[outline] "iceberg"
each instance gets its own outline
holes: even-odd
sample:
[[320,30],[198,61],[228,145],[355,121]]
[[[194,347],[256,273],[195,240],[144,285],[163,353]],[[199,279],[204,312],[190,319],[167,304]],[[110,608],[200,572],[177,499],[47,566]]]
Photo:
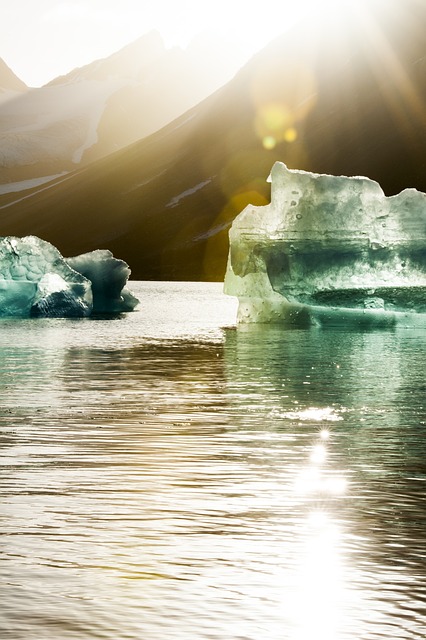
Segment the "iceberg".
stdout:
[[89,280],[92,286],[93,302],[93,313],[111,313],[132,311],[140,303],[126,286],[131,271],[127,263],[120,259],[115,258],[109,250],[98,250],[70,258],[66,258],[66,263],[74,270]]
[[224,288],[226,293],[239,299],[238,322],[280,323],[299,326],[323,325],[392,326],[402,323],[409,326],[426,322],[426,194],[410,188],[388,198],[378,183],[366,177],[335,176],[290,169],[282,162],[275,162],[269,178],[271,185],[271,203],[264,206],[247,206],[235,219],[230,230],[230,246]]
[[130,269],[124,261],[114,258],[109,250],[97,250],[72,258],[64,258],[52,244],[35,236],[17,237],[10,236],[0,238],[0,317],[86,317],[96,313],[113,313],[133,310],[139,302],[126,287]]

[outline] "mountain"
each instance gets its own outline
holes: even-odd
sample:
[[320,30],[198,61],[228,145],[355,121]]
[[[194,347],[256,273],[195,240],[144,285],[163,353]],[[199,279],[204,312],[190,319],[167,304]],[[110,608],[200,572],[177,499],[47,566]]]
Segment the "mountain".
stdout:
[[20,80],[0,57],[0,92],[8,91],[19,92],[24,92],[28,90],[28,88],[23,81]]
[[[58,78],[43,87],[15,95],[14,99],[0,105],[0,184],[32,179],[40,179],[70,171],[109,154],[156,131],[202,100],[230,78],[217,55],[218,42],[211,42],[201,56],[197,55],[201,49],[192,47],[185,51],[178,48],[166,49],[158,32],[150,32],[106,59],[101,59]],[[8,85],[12,85],[12,71],[8,75],[4,72]],[[16,79],[16,91],[20,88]]]
[[25,83],[19,79],[0,57],[0,105],[5,102],[22,94],[29,90]]
[[228,247],[227,232],[235,215],[248,203],[260,204],[269,201],[268,173],[276,160],[284,161],[290,168],[345,175],[364,175],[378,181],[388,195],[412,186],[426,192],[426,39],[426,6],[416,0],[372,4],[368,15],[360,11],[360,5],[352,4],[352,15],[334,13],[326,23],[313,18],[279,38],[257,55],[224,87],[151,136],[67,176],[20,195],[5,195],[0,198],[0,234],[35,234],[54,243],[64,255],[72,255],[95,248],[108,248],[130,264],[135,279],[222,279],[225,270]]

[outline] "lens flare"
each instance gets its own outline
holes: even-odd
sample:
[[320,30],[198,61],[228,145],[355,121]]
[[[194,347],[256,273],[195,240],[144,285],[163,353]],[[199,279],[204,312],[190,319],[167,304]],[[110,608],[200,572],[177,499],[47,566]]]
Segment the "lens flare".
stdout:
[[294,127],[290,127],[285,130],[284,135],[284,141],[290,143],[295,142],[298,136],[298,133],[296,128]]
[[271,150],[276,146],[277,142],[276,138],[272,135],[268,135],[263,138],[262,142],[263,146],[266,150]]
[[218,275],[223,277],[220,270],[229,249],[228,232],[233,219],[238,214],[249,204],[253,204],[257,206],[263,206],[268,204],[268,200],[260,193],[255,189],[255,185],[247,185],[247,190],[246,188],[228,198],[228,202],[213,222],[207,232],[195,239],[206,241],[203,264],[203,275],[206,280],[211,280],[218,279]]
[[265,73],[264,68],[260,74],[254,73],[251,89],[251,98],[255,112],[253,127],[257,137],[265,149],[273,149],[279,144],[283,143],[292,144],[299,138],[299,128],[306,119],[316,102],[316,88],[313,70],[305,63],[288,60],[285,76],[282,75],[282,70],[278,64],[276,68],[271,68]]

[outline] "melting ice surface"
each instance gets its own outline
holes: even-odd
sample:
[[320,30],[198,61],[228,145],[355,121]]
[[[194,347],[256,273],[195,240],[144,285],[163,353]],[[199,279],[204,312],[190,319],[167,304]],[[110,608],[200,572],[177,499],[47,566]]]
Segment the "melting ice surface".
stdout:
[[426,194],[408,188],[396,196],[386,197],[378,183],[364,177],[341,177],[290,170],[281,162],[276,162],[271,171],[271,204],[264,206],[249,206],[235,219],[230,232],[230,249],[224,291],[239,298],[239,322],[279,322],[299,325],[350,324],[370,326],[402,324],[413,325],[426,323]]
[[53,245],[35,236],[29,236],[21,238],[9,236],[0,239],[0,316],[37,317],[84,317],[96,313],[110,313],[132,311],[139,302],[125,286],[131,270],[124,261],[114,258],[109,250],[98,250],[72,258],[64,258]]

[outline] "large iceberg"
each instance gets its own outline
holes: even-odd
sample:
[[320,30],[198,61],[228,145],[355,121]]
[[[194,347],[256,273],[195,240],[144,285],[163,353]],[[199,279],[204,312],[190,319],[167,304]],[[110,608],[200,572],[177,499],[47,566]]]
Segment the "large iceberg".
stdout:
[[37,317],[85,317],[95,313],[109,313],[133,310],[139,302],[126,287],[130,271],[126,262],[116,259],[108,250],[98,250],[72,258],[64,258],[53,245],[33,235],[21,238],[11,236],[0,238],[0,316]]
[[353,324],[367,326],[426,323],[426,194],[409,188],[394,196],[386,197],[378,183],[364,177],[332,176],[288,169],[284,163],[276,162],[271,171],[271,203],[265,206],[248,206],[235,219],[230,231],[230,246],[224,291],[239,298],[238,321],[243,322],[279,322],[291,325]]

